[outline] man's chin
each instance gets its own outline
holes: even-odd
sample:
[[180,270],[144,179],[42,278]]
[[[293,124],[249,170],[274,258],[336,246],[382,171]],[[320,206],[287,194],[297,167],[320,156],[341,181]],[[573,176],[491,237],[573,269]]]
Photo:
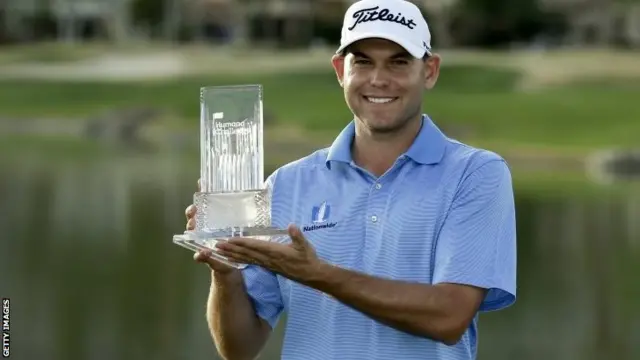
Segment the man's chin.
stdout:
[[369,118],[360,118],[361,122],[368,131],[372,133],[383,134],[389,134],[398,132],[402,132],[412,121],[395,118],[373,117]]
[[382,134],[387,133],[392,133],[397,131],[402,128],[402,125],[394,122],[373,121],[366,123],[367,128],[373,133],[378,133]]

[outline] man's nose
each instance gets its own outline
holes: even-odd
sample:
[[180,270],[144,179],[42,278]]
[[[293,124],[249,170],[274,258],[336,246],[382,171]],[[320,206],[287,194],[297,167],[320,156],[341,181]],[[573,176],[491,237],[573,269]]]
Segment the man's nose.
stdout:
[[389,82],[389,79],[388,74],[385,70],[385,69],[380,68],[376,68],[371,72],[370,77],[370,83],[372,86],[379,87],[384,87],[388,86]]

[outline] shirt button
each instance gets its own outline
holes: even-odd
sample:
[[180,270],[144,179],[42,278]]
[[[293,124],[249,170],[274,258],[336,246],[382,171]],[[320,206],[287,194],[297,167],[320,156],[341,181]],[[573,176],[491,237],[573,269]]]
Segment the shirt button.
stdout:
[[382,184],[378,183],[376,183],[375,186],[375,188],[379,190],[380,189],[382,188]]
[[371,221],[374,222],[374,223],[378,221],[378,217],[376,215],[372,215],[374,216],[371,216]]

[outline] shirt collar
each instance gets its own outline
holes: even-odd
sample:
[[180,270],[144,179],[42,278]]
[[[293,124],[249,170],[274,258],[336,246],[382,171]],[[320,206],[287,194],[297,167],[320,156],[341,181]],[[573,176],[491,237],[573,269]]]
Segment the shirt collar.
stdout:
[[[446,145],[446,137],[427,115],[424,115],[422,119],[422,126],[416,138],[413,143],[404,155],[416,162],[422,164],[436,164],[441,161],[445,151]],[[352,160],[351,151],[351,146],[355,133],[355,124],[352,120],[341,132],[332,144],[329,150],[326,162],[327,167],[330,168],[332,162],[341,162],[350,164]]]

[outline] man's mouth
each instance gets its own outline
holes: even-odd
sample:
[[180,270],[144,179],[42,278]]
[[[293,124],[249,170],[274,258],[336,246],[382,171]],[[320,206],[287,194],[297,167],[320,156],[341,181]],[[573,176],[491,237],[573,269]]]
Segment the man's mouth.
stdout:
[[364,96],[364,97],[368,102],[376,104],[386,104],[394,101],[398,99],[398,97],[380,97]]

